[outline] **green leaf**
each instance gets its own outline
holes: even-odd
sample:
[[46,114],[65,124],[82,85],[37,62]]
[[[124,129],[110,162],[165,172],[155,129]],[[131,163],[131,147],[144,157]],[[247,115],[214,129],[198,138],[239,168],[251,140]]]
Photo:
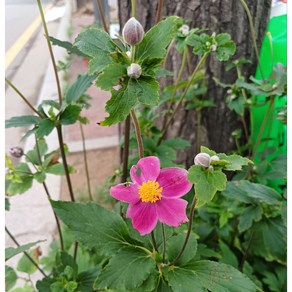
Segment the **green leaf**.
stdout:
[[162,169],[163,168],[166,167],[170,167],[175,166],[175,163],[172,162],[176,159],[176,150],[171,147],[164,145],[159,145],[156,149],[156,153],[160,160]]
[[169,283],[175,292],[195,291],[200,292],[210,291],[215,292],[238,292],[242,291],[249,292],[253,292],[257,291],[256,285],[246,276],[231,266],[210,261],[196,261],[198,262],[191,263],[183,267],[175,267],[169,270],[167,275]]
[[97,77],[93,75],[83,74],[85,75],[80,75],[78,76],[76,81],[70,86],[66,94],[65,99],[68,104],[74,102],[78,101],[78,100],[85,92],[91,85],[94,80]]
[[13,288],[16,283],[17,279],[17,275],[13,268],[9,266],[5,265],[5,291],[7,291]]
[[269,286],[270,291],[276,292],[281,291],[286,291],[287,287],[287,271],[286,267],[280,266],[275,269],[274,268],[274,272],[264,271],[260,272],[264,275],[263,282]]
[[217,155],[217,153],[215,151],[211,150],[208,148],[204,146],[201,146],[200,149],[201,152],[209,154],[211,156]]
[[79,274],[78,275],[76,280],[78,284],[77,291],[82,292],[93,292],[93,286],[94,282],[98,275],[100,271],[98,268],[94,268],[87,270]]
[[74,46],[73,45],[73,44],[67,41],[62,41],[51,36],[49,36],[49,40],[51,41],[53,45],[56,45],[63,48],[67,50],[68,54],[69,53],[75,54],[82,57],[88,57],[86,56],[88,55],[84,54]]
[[206,53],[210,52],[210,47],[213,42],[213,38],[208,35],[204,33],[203,33],[200,35],[194,34],[188,37],[187,40],[187,44],[193,47],[193,53],[200,56],[204,55]]
[[45,172],[41,171],[42,172],[38,172],[34,174],[34,180],[35,178],[37,182],[42,183],[45,181],[46,177],[46,176]]
[[236,96],[235,98],[231,98],[231,96],[230,94],[227,98],[226,103],[227,101],[227,107],[228,105],[229,109],[233,110],[239,115],[242,117],[244,114],[245,104],[245,100],[243,96],[243,95]]
[[15,289],[8,291],[11,292],[35,292],[35,289],[29,284],[25,283],[23,287],[13,288]]
[[38,280],[36,284],[36,287],[38,291],[43,292],[51,292],[51,288],[50,287],[55,281],[56,280],[48,277],[45,278],[41,279],[43,280]]
[[112,89],[112,87],[118,85],[120,81],[120,78],[126,74],[126,67],[123,65],[118,63],[114,63],[106,66],[103,71],[98,77],[96,83],[97,86],[104,90],[108,90],[108,91]]
[[[101,272],[94,285],[94,288],[109,288],[113,289],[118,288],[124,288],[130,290],[140,286],[150,275],[155,270],[156,264],[149,251],[146,251],[138,247],[130,246],[123,248],[115,255],[111,258],[107,266]],[[133,278],[133,272],[135,276]]]
[[44,242],[44,240],[41,240],[34,242],[23,245],[16,248],[13,247],[9,247],[5,249],[5,261],[6,261],[16,255],[31,248],[33,246],[39,243],[40,242]]
[[[39,157],[38,153],[37,148],[35,145],[33,149],[33,150],[28,151],[25,158],[27,162],[32,163],[36,165],[38,165],[40,164]],[[41,138],[39,139],[38,140],[38,146],[40,156],[42,157],[47,153],[48,149],[47,143],[46,143],[45,139]]]
[[235,171],[242,170],[242,167],[247,165],[250,163],[254,164],[253,163],[253,162],[247,158],[245,158],[239,155],[234,154],[232,155],[227,155],[223,153],[219,153],[217,154],[220,159],[221,160],[225,160],[230,162],[230,164],[228,164],[223,168],[229,171]]
[[55,122],[49,119],[42,119],[38,125],[38,127],[36,131],[36,134],[38,138],[43,138],[41,137],[47,136],[52,132],[55,126]]
[[260,205],[255,205],[257,206],[252,205],[245,208],[243,212],[240,214],[238,228],[239,232],[241,233],[245,231],[251,227],[253,222],[258,222],[262,217],[263,210],[262,209]]
[[[167,257],[170,262],[173,262],[174,260],[181,250],[184,243],[185,238],[186,234],[179,234],[175,236],[174,236],[167,240],[167,247],[166,249],[167,253]],[[197,246],[197,241],[195,236],[196,235],[191,233],[189,239],[188,243],[185,250],[183,254],[175,264],[179,266],[184,265],[190,261],[196,256]]]
[[41,120],[41,118],[37,116],[29,115],[25,116],[21,116],[13,117],[8,120],[5,121],[5,128],[18,127],[24,127],[39,124],[39,123]]
[[220,263],[222,263],[230,265],[234,267],[234,268],[238,268],[238,262],[237,258],[228,246],[228,245],[223,242],[225,241],[219,240],[219,246],[221,250],[221,253],[220,253],[222,257],[219,260]]
[[112,59],[109,54],[115,52],[116,46],[107,33],[100,29],[94,28],[90,28],[79,34],[76,40],[74,45],[83,53],[93,58],[89,62],[89,72],[90,74],[94,73],[98,73],[104,69],[108,64],[113,63],[113,59]]
[[141,61],[147,58],[163,58],[166,53],[166,48],[175,35],[177,30],[177,24],[180,18],[176,16],[171,16],[162,21],[161,21],[156,25],[151,28],[145,35],[141,43],[136,46],[136,52],[135,56],[137,60]]
[[183,149],[189,147],[191,147],[191,143],[187,140],[180,138],[172,138],[165,140],[161,143],[164,145],[167,145],[169,147],[173,147],[175,149]]
[[[51,165],[46,168],[45,171],[47,173],[48,173],[56,175],[61,175],[59,176],[65,175],[64,165],[60,163],[56,163],[56,164]],[[74,168],[72,166],[68,166],[69,170],[69,173],[73,173],[74,172]]]
[[118,90],[112,90],[112,97],[106,104],[105,110],[109,113],[109,116],[105,118],[105,120],[101,122],[102,127],[103,126],[108,126],[124,121],[129,114],[132,108],[133,108],[137,101],[137,97],[133,86],[129,86],[129,80],[128,83],[126,83],[124,87]]
[[[29,274],[29,275],[35,273],[37,269],[36,267],[26,255],[24,254],[20,259],[18,262],[17,266],[17,270],[21,272],[23,272]],[[31,257],[36,261],[34,262],[38,262],[38,259],[30,252],[28,252],[29,256]]]
[[216,54],[216,58],[220,61],[225,61],[229,60],[230,57],[234,55],[236,50],[236,46],[234,42],[231,40],[231,36],[230,35],[226,33],[221,33],[223,34],[218,34],[215,39],[216,39],[217,45]]
[[206,203],[212,200],[217,191],[223,191],[226,187],[226,182],[227,180],[225,174],[220,170],[210,171],[198,165],[194,165],[189,169],[188,180],[195,185],[195,192],[198,200],[197,207],[201,207]]
[[61,124],[64,125],[68,125],[73,124],[78,120],[80,113],[82,109],[79,105],[73,104],[68,104],[61,114],[59,119]]
[[118,214],[112,212],[94,203],[89,203],[85,205],[71,202],[51,201],[51,203],[56,213],[60,218],[69,228],[75,238],[86,246],[90,248],[94,247],[98,248],[100,252],[106,253],[115,252],[122,247],[132,242],[128,229],[125,223]]
[[8,198],[5,198],[5,211],[10,211],[10,203]]

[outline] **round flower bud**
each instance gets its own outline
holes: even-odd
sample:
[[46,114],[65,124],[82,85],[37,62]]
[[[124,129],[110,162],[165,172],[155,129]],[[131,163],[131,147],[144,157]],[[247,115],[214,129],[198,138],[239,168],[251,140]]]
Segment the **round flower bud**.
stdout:
[[194,161],[195,165],[199,165],[207,168],[210,166],[210,155],[206,153],[200,153],[196,155]]
[[273,91],[274,90],[278,88],[278,85],[277,84],[273,84],[272,87]]
[[188,25],[185,24],[181,26],[179,30],[184,36],[187,36],[189,33],[189,29],[190,29]]
[[216,51],[217,50],[217,46],[218,45],[214,44],[212,45],[211,46],[211,51]]
[[140,65],[135,63],[132,63],[127,69],[127,74],[130,78],[137,79],[140,77],[141,73],[142,70]]
[[19,147],[15,146],[17,147],[12,147],[9,149],[9,153],[12,157],[19,158],[24,154],[23,151],[23,149]]
[[131,58],[131,51],[127,51],[126,54],[127,55],[130,60]]
[[233,89],[228,89],[227,92],[228,95],[231,95],[233,91],[231,90]]
[[143,38],[144,34],[144,30],[142,26],[139,21],[135,20],[137,19],[133,17],[126,22],[122,31],[122,35],[125,42],[130,45],[135,45],[141,42]]
[[221,159],[216,155],[214,155],[210,157],[210,162],[214,161],[218,161]]

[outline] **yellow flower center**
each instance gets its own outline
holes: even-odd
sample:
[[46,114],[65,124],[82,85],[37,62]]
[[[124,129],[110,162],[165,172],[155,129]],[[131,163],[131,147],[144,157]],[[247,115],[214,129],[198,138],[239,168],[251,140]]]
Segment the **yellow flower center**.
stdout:
[[163,189],[159,184],[157,181],[153,181],[149,180],[147,182],[143,182],[143,183],[139,188],[139,194],[142,201],[143,202],[149,202],[154,203],[159,200],[161,200],[162,196],[161,193]]

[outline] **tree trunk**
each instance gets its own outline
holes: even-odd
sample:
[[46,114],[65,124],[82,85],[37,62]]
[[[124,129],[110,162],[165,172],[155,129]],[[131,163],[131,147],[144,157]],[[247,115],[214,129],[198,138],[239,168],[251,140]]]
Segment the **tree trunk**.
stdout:
[[[226,96],[226,90],[216,85],[212,77],[217,77],[221,82],[228,83],[233,83],[237,78],[235,70],[225,71],[226,62],[219,62],[211,56],[206,60],[206,76],[208,85],[207,98],[212,99],[216,107],[206,109],[202,111],[202,122],[200,128],[200,141],[197,141],[197,119],[195,110],[187,110],[181,109],[177,114],[174,122],[171,128],[168,132],[168,136],[179,136],[188,140],[192,143],[193,147],[187,151],[179,152],[178,163],[186,162],[187,165],[193,164],[193,159],[199,146],[202,145],[208,146],[217,152],[227,152],[234,149],[234,141],[231,135],[233,131],[242,127],[240,120],[236,114],[228,109],[225,102]],[[252,64],[246,65],[243,69],[243,75],[247,78],[254,74],[257,62],[252,43],[251,34],[246,14],[239,0],[165,0],[162,12],[162,16],[177,15],[189,20],[191,20],[190,27],[208,28],[211,35],[214,32],[218,33],[225,32],[229,33],[236,44],[237,48],[236,54],[232,58],[233,61],[241,56],[252,61]],[[259,49],[267,27],[269,17],[271,4],[271,0],[246,0],[248,6],[252,14],[255,28],[257,35],[257,43]],[[157,7],[157,0],[137,0],[137,18],[147,31],[155,22]],[[119,0],[119,15],[121,27],[131,16],[131,0]],[[171,50],[168,58],[167,69],[173,70],[176,76],[181,62],[181,57],[175,50]],[[191,72],[199,59],[192,54],[192,68],[189,68]],[[190,76],[186,72],[185,77]]]

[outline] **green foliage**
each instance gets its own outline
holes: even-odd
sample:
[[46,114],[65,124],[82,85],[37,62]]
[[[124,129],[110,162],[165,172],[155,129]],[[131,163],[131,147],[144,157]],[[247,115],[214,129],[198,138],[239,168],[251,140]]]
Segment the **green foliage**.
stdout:
[[[17,266],[17,270],[21,272],[29,274],[29,275],[32,274],[37,271],[37,268],[28,257],[24,254],[20,259],[18,262]],[[37,263],[38,263],[38,259],[34,252],[27,252],[28,255]]]
[[68,125],[73,124],[78,120],[80,113],[82,109],[81,106],[74,104],[68,104],[62,112],[60,116],[59,120],[62,125]]
[[229,34],[225,33],[220,33],[222,34],[219,34],[215,37],[216,43],[217,41],[216,57],[219,61],[228,61],[230,57],[234,55],[236,50],[236,46],[234,42],[231,40],[231,36]]
[[5,291],[7,291],[13,288],[17,280],[17,275],[13,268],[9,266],[5,265]]
[[33,125],[38,124],[41,120],[41,118],[37,116],[29,115],[25,115],[27,116],[21,116],[13,117],[8,120],[5,121],[5,128],[18,127],[24,127]]

